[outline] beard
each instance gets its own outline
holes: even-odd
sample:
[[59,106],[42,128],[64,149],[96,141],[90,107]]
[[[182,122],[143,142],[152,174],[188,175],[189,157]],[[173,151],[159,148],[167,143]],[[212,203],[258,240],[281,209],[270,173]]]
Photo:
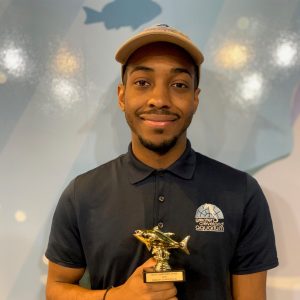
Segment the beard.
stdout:
[[163,155],[170,151],[176,144],[178,139],[177,135],[173,137],[168,140],[165,140],[158,144],[155,144],[149,140],[146,139],[139,135],[138,137],[141,144],[146,148],[160,155]]
[[[156,109],[152,109],[145,112],[146,111],[139,112],[135,112],[133,117],[125,111],[125,117],[128,124],[132,132],[138,137],[139,141],[145,148],[158,154],[163,155],[169,152],[177,143],[180,137],[185,133],[191,122],[193,117],[193,113],[187,116],[185,123],[179,132],[173,136],[163,139],[159,142],[155,142],[141,134],[136,129],[134,125],[134,117],[138,118],[142,113],[166,114],[166,115],[173,114],[180,118],[180,116],[174,113],[172,113],[167,110],[162,109],[160,110]],[[164,129],[158,128],[154,129],[154,133],[158,135],[164,135]]]

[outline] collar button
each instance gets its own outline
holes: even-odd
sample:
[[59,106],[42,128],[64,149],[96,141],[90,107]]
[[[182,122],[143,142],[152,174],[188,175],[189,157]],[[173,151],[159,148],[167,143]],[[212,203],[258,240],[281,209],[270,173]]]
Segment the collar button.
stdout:
[[161,195],[161,196],[158,197],[158,199],[160,202],[164,202],[165,201],[165,197]]
[[159,229],[162,229],[164,226],[163,222],[159,222],[158,225]]

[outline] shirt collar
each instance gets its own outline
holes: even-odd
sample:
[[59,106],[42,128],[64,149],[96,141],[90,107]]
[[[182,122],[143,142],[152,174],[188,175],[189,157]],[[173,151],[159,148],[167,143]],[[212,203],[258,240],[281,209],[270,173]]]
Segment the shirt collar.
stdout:
[[186,148],[184,152],[179,159],[166,169],[162,169],[158,170],[152,168],[146,165],[137,159],[133,154],[131,144],[129,145],[128,149],[128,153],[125,155],[128,168],[128,174],[130,183],[134,184],[141,181],[145,179],[152,174],[158,172],[170,172],[179,177],[185,179],[191,179],[194,173],[196,165],[196,154],[191,147],[189,140],[187,140]]

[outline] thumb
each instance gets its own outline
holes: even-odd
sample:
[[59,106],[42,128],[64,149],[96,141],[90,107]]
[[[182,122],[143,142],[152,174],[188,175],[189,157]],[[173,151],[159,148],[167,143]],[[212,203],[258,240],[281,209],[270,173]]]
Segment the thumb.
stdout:
[[140,270],[138,271],[145,269],[143,268],[147,268],[154,267],[156,264],[156,260],[154,258],[150,258],[137,268],[137,270]]
[[145,268],[146,267],[151,267],[156,265],[156,260],[152,257],[150,258],[141,265],[141,267]]

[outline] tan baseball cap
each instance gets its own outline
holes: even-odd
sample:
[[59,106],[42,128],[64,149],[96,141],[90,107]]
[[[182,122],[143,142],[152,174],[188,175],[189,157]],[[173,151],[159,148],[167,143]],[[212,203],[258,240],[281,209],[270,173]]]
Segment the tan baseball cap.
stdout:
[[196,45],[192,42],[190,38],[176,29],[165,24],[159,24],[145,29],[128,40],[119,48],[115,55],[115,59],[123,65],[125,65],[127,61],[131,54],[141,47],[148,44],[156,42],[168,42],[176,45],[182,48],[188,52],[191,56],[198,67],[203,63],[204,59],[203,55]]

